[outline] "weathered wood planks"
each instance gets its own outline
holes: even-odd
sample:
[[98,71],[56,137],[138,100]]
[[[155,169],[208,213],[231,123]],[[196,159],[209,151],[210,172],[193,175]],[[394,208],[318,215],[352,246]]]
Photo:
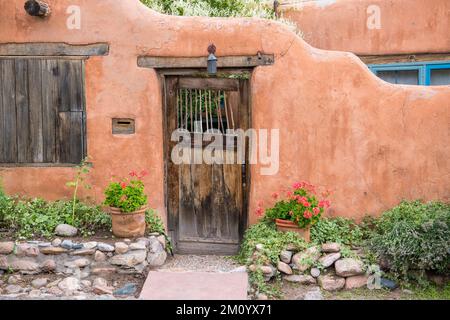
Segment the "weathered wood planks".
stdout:
[[[161,69],[160,68],[207,68],[207,61],[206,57],[159,57],[142,56],[138,57],[138,67]],[[219,68],[240,68],[273,65],[275,61],[274,54],[260,54],[262,55],[238,56],[226,56],[218,57],[217,66]]]
[[85,44],[87,45],[60,43],[0,43],[0,56],[103,56],[109,54],[109,45],[105,43]]
[[1,93],[0,114],[0,163],[12,165],[55,164],[78,164],[84,156],[85,150],[84,95],[83,60],[16,58],[0,58],[0,89]]

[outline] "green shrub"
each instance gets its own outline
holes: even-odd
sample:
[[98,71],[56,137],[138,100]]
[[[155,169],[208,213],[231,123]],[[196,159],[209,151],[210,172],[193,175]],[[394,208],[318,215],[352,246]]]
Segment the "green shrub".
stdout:
[[280,232],[276,230],[275,224],[266,220],[263,220],[247,229],[237,257],[238,261],[243,264],[250,264],[252,261],[252,255],[257,244],[262,244],[264,249],[263,251],[272,264],[277,264],[280,252],[288,245],[293,245],[300,250],[306,248],[307,244],[302,237],[300,237],[297,233],[289,232]]
[[450,205],[439,202],[433,202],[423,203],[419,201],[403,202],[398,206],[386,212],[380,217],[373,234],[369,240],[368,244],[370,249],[380,258],[386,259],[389,263],[393,276],[407,280],[409,271],[418,271],[422,273],[427,270],[432,270],[441,273],[449,273],[450,257]]
[[145,219],[147,228],[147,232],[152,233],[158,233],[165,236],[167,245],[166,244],[166,249],[170,254],[172,251],[172,245],[170,240],[165,230],[164,223],[155,210],[151,209],[150,209],[145,212]]
[[347,245],[359,245],[362,243],[364,236],[363,229],[354,222],[353,220],[341,217],[335,218],[328,218],[319,220],[316,224],[311,227],[311,241],[320,244],[328,242],[336,242]]
[[96,230],[103,229],[109,230],[111,226],[110,216],[101,211],[100,207],[87,205],[77,201],[74,218],[72,215],[73,203],[70,201],[63,201],[47,202],[41,199],[26,200],[15,197],[8,197],[4,195],[0,197],[1,225],[6,228],[18,238],[25,238],[42,237],[49,238],[54,235],[54,231],[57,225],[65,223],[70,224],[78,228],[82,235],[92,235]]
[[273,18],[275,15],[273,10],[273,6],[268,5],[267,6],[263,0],[141,0],[142,3],[153,9],[166,14],[182,16],[201,16],[224,17],[248,17],[257,16],[263,18]]
[[7,206],[8,199],[3,189],[1,178],[0,179],[0,226],[1,228],[4,223],[5,212],[6,211],[2,210],[2,208]]
[[[259,266],[269,262],[273,265],[277,265],[281,251],[288,245],[296,246],[299,251],[304,249],[309,245],[298,234],[290,232],[277,232],[275,224],[267,219],[262,219],[260,222],[252,226],[246,231],[239,253],[236,257],[237,261],[242,264],[249,265],[253,264]],[[249,281],[253,288],[258,292],[263,293],[271,297],[280,295],[279,288],[279,281],[272,283],[268,283],[264,280],[264,276],[261,270],[257,270],[249,273]],[[254,255],[256,244],[262,244],[263,248]],[[278,276],[276,280],[280,280]]]

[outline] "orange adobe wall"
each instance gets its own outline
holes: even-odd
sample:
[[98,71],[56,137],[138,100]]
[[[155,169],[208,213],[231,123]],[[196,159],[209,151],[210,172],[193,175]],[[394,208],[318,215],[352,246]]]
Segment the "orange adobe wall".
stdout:
[[450,53],[450,1],[446,0],[316,0],[310,1],[286,0],[281,2],[280,13],[287,19],[295,22],[303,34],[304,40],[313,46],[321,49],[349,51],[359,55],[376,55],[422,53]]
[[[136,0],[48,0],[53,10],[51,17],[44,20],[28,16],[23,9],[24,0],[0,1],[0,43],[59,42],[78,44],[105,42],[110,44],[109,56],[90,58],[86,64],[87,130],[88,153],[95,164],[91,174],[92,191],[85,195],[102,202],[102,191],[113,174],[126,176],[131,169],[147,169],[152,174],[144,179],[151,204],[165,219],[163,157],[162,100],[159,81],[154,70],[137,67],[137,56],[142,55],[179,57],[205,56],[205,49],[213,41],[217,47],[217,55],[255,55],[258,51],[275,54],[275,65],[256,68],[251,79],[253,128],[280,128],[280,170],[276,176],[261,176],[259,165],[251,166],[250,223],[257,221],[255,210],[260,199],[269,199],[272,193],[301,179],[335,190],[329,215],[361,218],[365,213],[378,214],[405,199],[439,199],[448,201],[450,188],[449,161],[450,156],[449,131],[450,87],[395,86],[384,82],[375,77],[360,60],[351,53],[324,51],[311,47],[280,23],[257,19],[223,19],[165,16],[152,11]],[[5,168],[0,168],[0,176],[8,193],[57,199],[70,196],[71,192],[64,184],[74,176],[71,168]],[[110,133],[112,117],[136,118],[136,135],[128,136],[114,136]],[[75,4],[81,8],[81,30],[66,29],[67,7]]]

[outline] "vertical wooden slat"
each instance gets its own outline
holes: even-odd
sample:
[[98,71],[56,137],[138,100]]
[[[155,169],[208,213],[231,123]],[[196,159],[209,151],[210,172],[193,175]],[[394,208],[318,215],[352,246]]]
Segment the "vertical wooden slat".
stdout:
[[60,151],[58,159],[58,163],[64,163],[77,164],[81,162],[82,158],[82,142],[83,112],[59,112],[59,128],[58,143],[60,146]]
[[187,130],[188,130],[188,126],[187,122],[188,116],[188,89],[185,89],[185,98],[183,104],[183,106],[182,107],[186,109],[184,109],[185,113],[185,127],[183,127]]
[[209,116],[208,99],[208,90],[204,90],[204,96],[205,104],[204,102],[205,107],[206,119],[206,132],[209,132]]
[[223,134],[227,133],[225,131],[225,130],[222,118],[221,105],[221,92],[220,89],[217,93],[217,110],[219,125],[221,129],[220,129]]
[[57,119],[57,125],[56,154],[57,162],[75,164],[80,163],[84,155],[84,139],[83,135],[84,131],[84,102],[83,95],[82,62],[77,60],[62,60],[57,62],[59,71],[57,76],[58,86],[58,99],[57,97],[59,113]]
[[42,65],[42,108],[43,112],[42,119],[43,124],[42,128],[43,132],[43,161],[46,163],[51,163],[56,162],[56,147],[58,104],[58,79],[59,69],[57,61],[53,60],[43,60]]
[[17,140],[17,124],[16,109],[15,86],[15,61],[11,59],[4,59],[2,65],[2,82],[1,91],[2,107],[3,135],[0,139],[2,140],[3,148],[3,153],[2,162],[11,163],[18,163]]
[[227,100],[227,93],[228,92],[224,91],[224,106],[226,118],[227,129],[230,129],[230,123],[231,125],[228,113]]
[[183,128],[183,118],[182,101],[182,89],[178,90],[177,103],[177,108],[179,111],[179,124],[178,128]]
[[234,129],[233,130],[237,128],[237,127],[235,123],[235,113],[237,116],[237,112],[239,103],[239,93],[237,92],[229,92],[225,93],[228,94],[228,100],[227,98],[228,106],[227,104],[230,113],[230,117],[231,123],[229,123],[230,128]]
[[28,61],[25,59],[17,59],[15,63],[15,86],[16,104],[17,126],[18,161],[20,163],[32,163],[33,159],[31,149],[30,116],[29,94]]
[[189,95],[190,113],[190,132],[192,132],[194,131],[193,128],[194,123],[193,118],[193,90],[191,89],[189,89]]
[[195,105],[194,110],[194,132],[198,132],[196,125],[197,125],[198,117],[198,90],[196,89],[194,89],[194,100],[195,98],[194,107]]
[[199,90],[199,109],[200,117],[201,129],[201,133],[203,133],[203,117],[202,112],[203,114],[202,107],[202,90]]
[[[172,149],[176,143],[171,140],[171,135],[173,131],[179,127],[179,113],[177,113],[179,104],[179,90],[177,90],[177,77],[168,77],[165,82],[165,103],[164,110],[166,127],[165,138],[165,142],[167,143],[165,159],[166,159],[167,171],[167,187],[170,191],[168,194],[167,204],[168,208],[168,226],[169,230],[177,233],[178,229],[178,219],[179,187],[178,183],[179,179],[178,168],[171,160],[171,155]],[[174,106],[178,106],[175,109]]]
[[7,99],[4,97],[5,93],[3,89],[5,85],[6,78],[4,75],[5,72],[3,71],[6,67],[6,60],[0,58],[0,163],[4,163],[7,162],[6,153],[6,139],[8,138],[8,134],[6,131],[6,122],[7,120],[6,107],[3,107],[4,102],[2,101]]
[[59,74],[59,79],[60,101],[59,110],[60,112],[75,111],[83,111],[83,107],[82,70],[82,62],[77,60],[58,60]]
[[213,129],[213,109],[211,97],[212,93],[211,90],[207,90],[209,91],[208,99],[209,103],[210,117],[210,125],[212,131]]
[[[251,102],[251,91],[249,81],[244,80],[240,79],[239,82],[239,103],[238,114],[239,128],[245,131],[251,127],[251,119],[252,115]],[[244,175],[244,178],[241,182],[242,188],[242,199],[243,209],[239,221],[239,236],[241,240],[247,227],[248,219],[248,214],[249,194],[251,179],[250,163],[249,159],[250,155],[249,148],[251,147],[247,144],[245,152],[245,164],[243,168],[245,170],[241,173]]]
[[42,65],[40,59],[28,59],[28,81],[29,103],[29,122],[30,142],[31,162],[36,163],[43,163],[43,141],[42,118],[43,114],[42,101]]
[[5,119],[6,118],[3,106],[3,89],[2,91],[4,81],[3,78],[4,59],[0,59],[0,163],[2,163],[6,162],[5,155],[5,144],[4,137],[6,136]]

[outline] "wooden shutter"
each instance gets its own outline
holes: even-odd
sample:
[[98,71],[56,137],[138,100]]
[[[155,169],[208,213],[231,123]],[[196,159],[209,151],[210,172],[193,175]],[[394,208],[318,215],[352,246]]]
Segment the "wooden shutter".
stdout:
[[1,144],[0,149],[1,150],[0,157],[0,162],[9,162],[14,163],[18,161],[17,144],[17,135],[16,112],[15,76],[15,67],[14,60],[3,60],[0,64],[1,73],[0,88],[1,92],[0,133],[0,140]]
[[44,59],[18,58],[16,59],[0,59],[0,88],[1,92],[0,107],[0,152],[0,163],[17,164],[79,164],[85,155],[85,116],[84,95],[83,60],[73,59]]

